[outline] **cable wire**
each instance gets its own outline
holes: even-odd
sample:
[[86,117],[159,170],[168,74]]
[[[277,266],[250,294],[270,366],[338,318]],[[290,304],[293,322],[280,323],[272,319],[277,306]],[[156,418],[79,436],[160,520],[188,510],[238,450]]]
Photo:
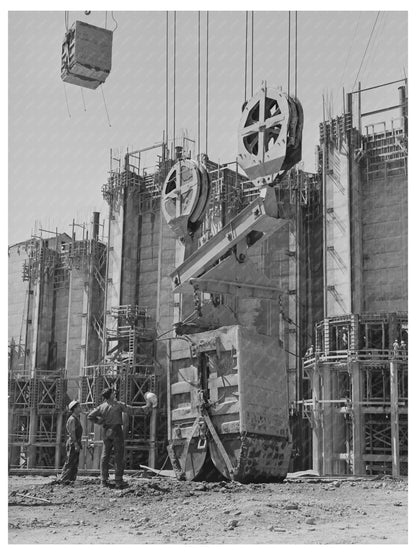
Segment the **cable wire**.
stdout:
[[85,111],[87,111],[86,108],[85,100],[82,86],[80,89],[81,90],[81,94],[84,110]]
[[113,11],[111,11],[111,16],[115,24],[115,26],[113,30],[114,33],[118,27],[118,23],[113,14]]
[[251,96],[253,96],[254,75],[254,11],[252,11],[251,14]]
[[335,103],[337,101],[340,88],[342,84],[349,61],[353,45],[355,44],[355,39],[359,24],[361,16],[362,15],[358,15],[352,40],[351,39],[349,50],[346,58],[342,75],[338,89],[337,95],[335,99]]
[[65,83],[63,82],[64,93],[65,97],[67,110],[69,118],[71,118],[71,114],[70,112],[68,100],[66,89]]
[[378,38],[381,31],[381,36],[383,36],[383,31],[386,23],[385,14],[387,12],[382,12],[374,35],[372,44],[365,62],[363,65],[362,72],[363,76],[366,72],[368,67],[372,68],[371,67],[376,54],[379,50],[377,47]]
[[173,42],[173,144],[174,150],[176,145],[176,11],[174,11],[174,19]]
[[291,77],[290,73],[291,55],[291,13],[289,10],[288,17],[288,82],[287,89],[289,95],[290,93],[290,81]]
[[245,22],[245,61],[244,82],[244,101],[246,104],[247,100],[247,82],[248,60],[248,11],[246,11]]
[[169,13],[170,12],[166,11],[166,56],[165,79],[165,83],[166,87],[165,92],[165,116],[166,136],[165,140],[168,147],[169,141]]
[[372,28],[366,47],[360,64],[354,83],[352,87],[352,90],[354,90],[356,84],[363,64],[367,51],[373,35],[374,30],[378,20],[380,13],[378,10],[377,15]]
[[206,21],[206,116],[205,129],[206,133],[205,142],[205,153],[208,157],[208,118],[209,88],[209,72],[208,74],[209,66],[209,13],[207,10]]
[[295,75],[294,93],[296,98],[297,98],[297,75],[298,69],[297,65],[298,53],[298,34],[297,23],[298,13],[299,12],[295,11],[295,67],[294,71]]
[[201,151],[200,147],[201,133],[201,47],[200,49],[201,43],[201,24],[200,11],[198,11],[198,49],[197,47],[198,55],[197,53],[198,59],[198,67],[197,71],[198,75],[198,114],[197,123],[198,127],[197,134],[197,140],[198,144],[197,148],[198,160],[200,156]]
[[111,127],[111,121],[110,123],[109,113],[108,111],[106,102],[104,94],[103,85],[102,83],[100,87],[101,91],[103,100],[106,113],[107,117],[107,122],[108,120],[109,127]]

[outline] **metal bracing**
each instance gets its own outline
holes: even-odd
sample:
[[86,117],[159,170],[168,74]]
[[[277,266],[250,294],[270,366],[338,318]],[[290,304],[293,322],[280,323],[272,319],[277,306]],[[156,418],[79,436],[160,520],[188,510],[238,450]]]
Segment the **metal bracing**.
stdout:
[[[329,318],[316,325],[316,351],[303,358],[303,374],[312,389],[312,398],[302,401],[302,414],[311,424],[314,440],[314,468],[322,473],[331,474],[347,473],[362,474],[388,473],[398,476],[407,472],[408,359],[406,351],[386,347],[391,336],[407,337],[407,321],[402,313],[399,318],[394,314],[363,314]],[[379,331],[371,336],[368,326],[376,326]],[[362,333],[367,333],[363,342]]]
[[68,382],[63,371],[57,371],[35,370],[31,375],[22,376],[10,371],[9,380],[9,463],[10,467],[27,468],[45,467],[52,468],[58,468],[62,463],[65,438],[62,431],[63,419],[66,410]]
[[[159,394],[158,380],[155,374],[154,355],[154,347],[155,329],[149,326],[149,316],[147,307],[135,305],[121,305],[111,308],[109,316],[115,320],[115,326],[106,329],[106,354],[102,362],[98,364],[85,366],[80,381],[80,397],[82,405],[88,410],[102,403],[102,391],[108,387],[115,388],[118,400],[133,406],[145,406],[144,394],[149,391]],[[149,416],[127,416],[124,425],[126,437],[126,468],[137,468],[139,464],[154,465],[157,452],[156,429],[153,422],[157,415]],[[99,464],[100,452],[102,448],[101,429],[94,425],[94,430],[89,433],[87,438],[89,447],[84,456],[84,463],[89,467],[95,467]],[[96,320],[97,329],[101,332],[102,324]]]
[[[138,208],[139,214],[151,213],[155,213],[159,210],[161,191],[166,176],[174,162],[168,158],[167,146],[164,142],[132,152],[127,152],[124,156],[124,164],[121,155],[117,158],[112,156],[111,161],[111,167],[107,183],[102,186],[102,193],[104,198],[113,208],[117,208],[125,195],[137,195],[138,201]],[[149,167],[143,167],[142,152],[161,148],[161,154],[157,156],[157,163]],[[116,161],[116,166],[113,170],[113,161]]]

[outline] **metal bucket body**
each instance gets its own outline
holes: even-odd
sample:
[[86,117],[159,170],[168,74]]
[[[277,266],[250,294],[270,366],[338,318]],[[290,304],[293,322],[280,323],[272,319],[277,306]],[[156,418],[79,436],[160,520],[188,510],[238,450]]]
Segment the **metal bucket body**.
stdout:
[[[189,342],[182,338],[173,341],[171,357],[172,365],[170,376],[170,456],[178,475],[186,479],[206,479],[206,466],[211,461],[221,476],[243,482],[270,481],[282,480],[287,474],[291,452],[291,439],[289,427],[288,392],[284,356],[276,338],[258,334],[250,329],[237,325],[188,336]],[[214,436],[209,429],[209,420],[214,429]]]

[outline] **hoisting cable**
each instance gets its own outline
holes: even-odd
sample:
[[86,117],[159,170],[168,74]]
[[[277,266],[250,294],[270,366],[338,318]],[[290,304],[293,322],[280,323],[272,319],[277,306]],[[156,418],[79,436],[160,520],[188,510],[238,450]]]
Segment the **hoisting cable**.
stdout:
[[67,110],[69,118],[71,118],[71,114],[70,112],[68,100],[66,89],[65,82],[63,82],[64,93],[65,97]]
[[173,34],[174,32],[173,41],[173,144],[174,150],[176,145],[176,11],[174,11],[174,25]]
[[247,101],[247,82],[248,60],[248,11],[246,11],[245,22],[245,61],[244,82],[244,103],[248,102]]
[[201,57],[200,46],[201,40],[200,11],[198,11],[198,67],[197,71],[198,77],[198,114],[197,123],[198,127],[197,134],[197,156],[198,154],[197,160],[199,160],[201,151],[200,147],[201,131],[201,85]]
[[86,107],[84,95],[82,86],[80,89],[81,90],[81,94],[84,110],[85,111],[86,111]]
[[254,11],[252,11],[251,14],[251,98],[253,95],[254,75]]
[[205,153],[208,157],[208,104],[209,98],[208,93],[209,79],[208,75],[209,63],[209,13],[207,10],[206,21],[206,116],[205,129],[206,133],[205,144]]
[[103,101],[107,117],[107,119],[109,127],[111,127],[111,124],[108,111],[104,94],[103,85],[102,83],[100,87],[101,90]]
[[288,17],[288,67],[288,81],[287,90],[289,96],[290,94],[290,78],[291,50],[291,13],[289,10]]
[[342,75],[337,91],[337,95],[335,99],[335,103],[337,101],[340,89],[343,83],[344,78],[345,74],[349,61],[351,53],[352,48],[355,43],[355,39],[358,27],[360,20],[360,15],[358,15],[352,40],[351,39],[350,45],[347,56],[345,62]]
[[64,13],[64,19],[66,31],[67,33],[69,29],[69,13],[70,12],[66,11]]
[[115,24],[115,26],[113,30],[113,34],[115,32],[118,27],[118,23],[113,14],[113,11],[111,11],[111,16]]
[[373,35],[374,30],[378,20],[380,13],[378,10],[376,18],[373,25],[364,53],[356,76],[354,83],[352,87],[352,90],[354,90],[356,84],[363,64],[367,51]]
[[372,68],[374,64],[373,63],[374,58],[378,50],[377,46],[378,42],[378,38],[379,32],[383,37],[383,30],[386,23],[385,17],[385,12],[381,12],[380,18],[376,27],[376,29],[373,37],[372,44],[369,50],[367,57],[363,66],[362,71],[364,75],[368,67]]
[[169,143],[169,11],[166,11],[166,57],[165,78],[165,82],[166,87],[165,94],[165,118],[166,136],[165,138],[167,150]]
[[105,11],[105,29],[107,29],[107,19],[108,13],[109,12]]
[[297,27],[297,21],[298,13],[299,12],[295,11],[295,70],[294,68],[295,76],[295,81],[294,88],[295,86],[294,93],[296,99],[297,97],[297,41],[297,34],[298,36]]

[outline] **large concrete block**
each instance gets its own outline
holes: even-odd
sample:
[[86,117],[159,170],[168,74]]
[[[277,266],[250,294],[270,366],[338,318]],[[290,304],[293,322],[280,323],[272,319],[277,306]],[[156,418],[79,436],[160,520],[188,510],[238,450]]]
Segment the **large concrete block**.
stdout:
[[[199,417],[200,389],[210,401],[210,418],[235,469],[236,479],[266,480],[283,478],[287,471],[290,454],[289,414],[287,380],[284,354],[278,345],[278,340],[265,335],[258,334],[242,326],[229,326],[212,331],[188,336],[200,354],[198,360],[189,345],[181,339],[172,340],[171,403],[172,425],[175,429],[176,436],[183,439],[172,442],[179,458],[183,455],[187,460],[187,452],[192,459],[195,428],[193,424]],[[210,440],[210,455],[215,465],[225,476],[228,472],[219,453],[217,444]],[[252,454],[252,460],[246,461],[242,449],[243,438],[250,438],[248,449],[256,449],[256,455]],[[191,440],[190,450],[183,451],[185,437]],[[188,461],[183,459],[182,464],[186,471]]]

